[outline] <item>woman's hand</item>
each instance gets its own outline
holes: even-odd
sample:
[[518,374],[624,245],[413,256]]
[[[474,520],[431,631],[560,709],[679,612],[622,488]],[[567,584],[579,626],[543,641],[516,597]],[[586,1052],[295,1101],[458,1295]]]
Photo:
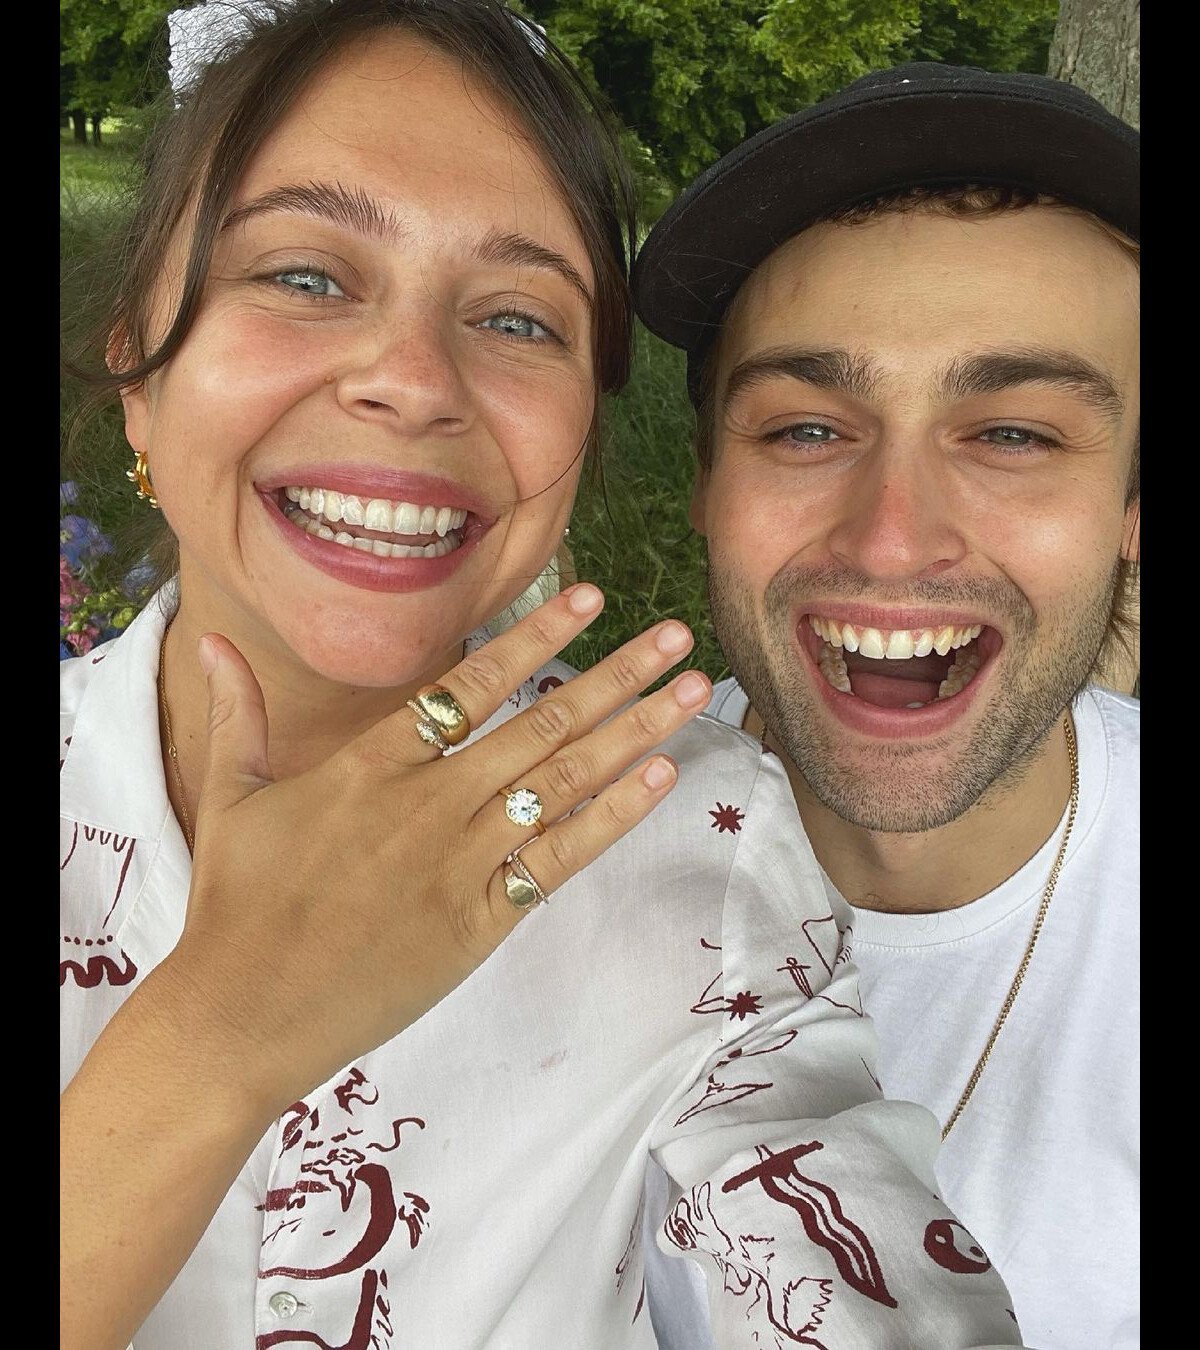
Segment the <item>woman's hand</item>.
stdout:
[[[661,691],[623,707],[691,649],[687,627],[668,619],[478,741],[445,758],[416,734],[417,714],[406,708],[386,718],[317,768],[285,781],[273,781],[267,760],[268,728],[262,693],[249,666],[228,640],[211,634],[200,643],[210,687],[210,760],[198,811],[192,887],[184,934],[170,959],[187,998],[202,1003],[200,1025],[218,1028],[231,1067],[248,1093],[273,1114],[419,1018],[480,965],[523,916],[506,896],[502,871],[507,855],[527,841],[520,858],[549,895],[641,821],[675,784],[676,766],[661,754],[625,773],[706,705],[711,685],[701,674],[686,672]],[[558,596],[449,671],[441,680],[478,728],[524,680],[582,631],[604,603],[596,588],[581,584]],[[543,801],[544,836],[507,818],[504,788],[530,787]]]

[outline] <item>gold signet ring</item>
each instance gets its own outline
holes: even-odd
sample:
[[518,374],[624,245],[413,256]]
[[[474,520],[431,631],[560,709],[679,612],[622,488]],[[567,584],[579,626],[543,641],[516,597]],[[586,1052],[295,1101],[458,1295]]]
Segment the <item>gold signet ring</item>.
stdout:
[[431,684],[418,689],[414,700],[430,721],[434,723],[449,746],[458,745],[470,735],[471,729],[469,718],[455,697],[441,685]]

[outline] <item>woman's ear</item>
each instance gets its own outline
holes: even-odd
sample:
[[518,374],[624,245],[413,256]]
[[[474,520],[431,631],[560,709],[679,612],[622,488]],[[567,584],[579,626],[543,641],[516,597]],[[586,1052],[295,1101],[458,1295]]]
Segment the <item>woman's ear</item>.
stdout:
[[1121,551],[1121,556],[1127,562],[1140,563],[1140,497],[1132,501],[1125,514]]
[[[126,440],[136,453],[145,453],[150,411],[146,382],[142,381],[120,389],[120,396],[124,411]],[[115,373],[131,368],[136,362],[132,344],[123,325],[117,324],[109,335],[105,351],[105,362],[110,372]]]

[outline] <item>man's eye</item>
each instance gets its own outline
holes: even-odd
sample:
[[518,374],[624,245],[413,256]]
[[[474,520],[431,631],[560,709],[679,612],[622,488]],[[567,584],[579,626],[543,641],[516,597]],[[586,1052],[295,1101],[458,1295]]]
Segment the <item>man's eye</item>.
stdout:
[[320,297],[345,298],[345,294],[333,279],[320,270],[307,268],[284,271],[275,274],[274,279],[287,288],[305,295]]
[[1015,426],[999,426],[986,429],[979,434],[979,439],[1003,450],[1019,451],[1034,448],[1045,448],[1057,444],[1048,438],[1029,429]]
[[842,438],[831,427],[825,424],[813,422],[803,422],[790,425],[769,434],[767,440],[788,444],[811,445],[821,445],[831,443]]
[[523,339],[542,341],[554,337],[549,329],[528,315],[514,312],[506,312],[489,317],[480,326],[507,336]]

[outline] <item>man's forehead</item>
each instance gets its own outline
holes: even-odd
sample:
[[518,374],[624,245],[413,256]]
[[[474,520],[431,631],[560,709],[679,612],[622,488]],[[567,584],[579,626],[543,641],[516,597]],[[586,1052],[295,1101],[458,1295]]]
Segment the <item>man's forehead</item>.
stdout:
[[1091,357],[1117,367],[1120,376],[1136,367],[1138,269],[1117,243],[1079,214],[1052,207],[1034,207],[985,217],[953,218],[924,211],[887,213],[861,223],[821,223],[788,240],[754,271],[731,305],[721,337],[720,367],[723,375],[748,356],[783,343],[875,352],[887,365],[889,351],[906,362],[924,353],[938,362],[962,344],[990,347],[1035,344],[1079,348]]

